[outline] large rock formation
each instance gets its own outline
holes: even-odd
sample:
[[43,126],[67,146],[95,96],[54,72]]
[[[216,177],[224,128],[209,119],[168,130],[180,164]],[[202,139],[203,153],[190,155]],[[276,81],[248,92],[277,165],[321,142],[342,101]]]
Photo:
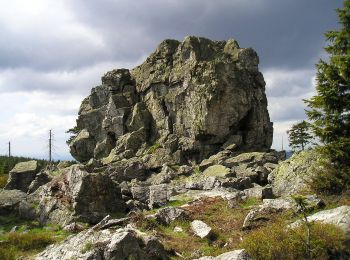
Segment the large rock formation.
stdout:
[[271,147],[273,129],[269,117],[265,92],[265,83],[262,75],[258,70],[258,57],[254,50],[249,48],[240,48],[236,40],[216,41],[191,36],[185,38],[183,42],[172,40],[164,40],[144,63],[130,71],[126,69],[119,69],[108,72],[102,78],[102,85],[93,88],[90,95],[82,102],[77,121],[77,134],[70,144],[71,153],[78,161],[85,162],[92,158],[102,158],[109,155],[109,162],[136,156],[149,156],[148,160],[152,161],[152,155],[165,158],[163,163],[168,160],[177,163],[189,160],[200,161],[219,151],[223,147],[235,144],[240,151],[265,151]]

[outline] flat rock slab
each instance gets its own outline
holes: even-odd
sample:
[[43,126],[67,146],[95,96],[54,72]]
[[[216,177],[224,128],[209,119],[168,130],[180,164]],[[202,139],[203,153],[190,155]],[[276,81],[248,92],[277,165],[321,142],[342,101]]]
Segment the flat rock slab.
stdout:
[[198,220],[195,220],[191,222],[191,228],[195,235],[201,238],[203,238],[208,237],[211,233],[212,229],[207,224],[202,221]]
[[39,168],[38,165],[37,161],[33,160],[31,161],[17,163],[14,168],[10,171],[8,181],[4,189],[8,190],[12,190],[16,189],[25,192],[29,191],[28,190],[30,185],[35,178]]
[[[333,224],[337,226],[344,231],[347,237],[347,239],[350,239],[350,206],[341,206],[333,209],[320,211],[308,217],[309,222],[310,221],[318,221],[329,224]],[[291,227],[297,226],[300,222],[301,221],[298,221],[291,224]]]
[[224,177],[234,177],[234,175],[230,169],[222,165],[215,165],[208,167],[203,173],[203,175],[207,176]]
[[244,249],[239,249],[241,250],[236,250],[221,254],[221,255],[215,257],[211,256],[208,256],[202,257],[196,260],[250,260],[252,259],[249,255]]

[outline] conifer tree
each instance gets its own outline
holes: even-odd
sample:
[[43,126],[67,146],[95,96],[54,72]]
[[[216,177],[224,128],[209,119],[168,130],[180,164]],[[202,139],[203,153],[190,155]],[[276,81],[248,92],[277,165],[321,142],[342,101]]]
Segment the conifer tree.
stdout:
[[325,49],[329,55],[329,61],[320,60],[316,65],[317,69],[316,82],[316,95],[305,101],[309,109],[306,111],[307,115],[312,123],[312,127],[316,136],[320,138],[324,145],[321,150],[324,155],[328,156],[330,163],[328,166],[328,172],[321,181],[329,182],[326,187],[321,188],[333,192],[343,190],[350,187],[350,0],[345,0],[343,8],[337,10],[340,28],[337,30],[330,31],[325,34],[327,40],[329,44]]
[[289,144],[293,151],[300,150],[304,150],[307,145],[309,144],[313,137],[310,133],[310,127],[309,123],[304,120],[305,121],[303,121],[292,126],[291,129],[287,131],[288,134]]

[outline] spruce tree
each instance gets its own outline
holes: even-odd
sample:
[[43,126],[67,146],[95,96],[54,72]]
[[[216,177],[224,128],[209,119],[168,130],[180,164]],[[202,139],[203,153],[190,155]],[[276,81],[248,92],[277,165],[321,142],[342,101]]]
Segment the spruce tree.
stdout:
[[307,145],[309,144],[313,137],[310,133],[310,126],[308,122],[304,121],[301,122],[296,124],[292,126],[290,130],[287,131],[288,134],[289,144],[293,151],[300,150],[304,150]]
[[337,9],[340,27],[339,30],[330,31],[325,34],[327,40],[329,44],[325,49],[329,56],[329,61],[320,60],[316,66],[317,70],[316,81],[316,95],[305,101],[309,109],[305,111],[311,122],[315,134],[324,145],[321,150],[323,155],[327,156],[330,162],[325,169],[318,185],[324,190],[335,192],[350,188],[350,0],[345,0],[343,9]]

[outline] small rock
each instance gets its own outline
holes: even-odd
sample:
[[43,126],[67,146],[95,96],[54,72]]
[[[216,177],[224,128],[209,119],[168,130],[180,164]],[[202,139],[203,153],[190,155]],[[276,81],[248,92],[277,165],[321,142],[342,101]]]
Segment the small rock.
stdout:
[[191,228],[195,235],[201,238],[203,238],[208,237],[211,233],[212,229],[207,224],[202,221],[198,220],[195,220],[191,222]]
[[159,210],[158,211],[155,216],[158,222],[162,223],[163,224],[168,225],[175,220],[179,219],[183,219],[187,218],[187,215],[184,209],[173,207],[167,207]]
[[255,184],[253,188],[251,188],[244,190],[245,195],[248,197],[252,197],[260,199],[269,199],[273,198],[272,188],[271,186],[267,186],[263,187],[259,185]]
[[19,230],[19,227],[17,226],[13,226],[10,231],[10,233],[15,232]]
[[74,233],[77,233],[83,230],[84,230],[84,226],[78,223],[74,222],[70,224],[65,226],[63,229],[63,230]]
[[183,232],[183,229],[181,227],[177,226],[174,228],[174,232]]

